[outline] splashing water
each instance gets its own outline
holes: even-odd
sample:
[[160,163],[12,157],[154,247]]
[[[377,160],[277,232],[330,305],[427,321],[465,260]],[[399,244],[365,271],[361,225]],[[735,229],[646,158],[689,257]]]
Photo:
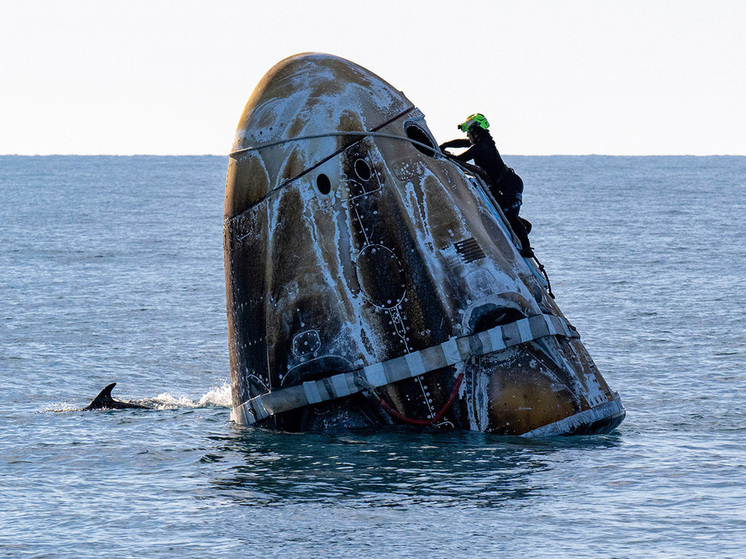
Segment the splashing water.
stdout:
[[195,400],[186,395],[181,395],[178,398],[169,393],[164,393],[160,394],[155,398],[149,401],[155,409],[197,408],[204,407],[231,407],[231,390],[229,382],[225,382],[222,386],[215,386],[210,388],[206,394]]

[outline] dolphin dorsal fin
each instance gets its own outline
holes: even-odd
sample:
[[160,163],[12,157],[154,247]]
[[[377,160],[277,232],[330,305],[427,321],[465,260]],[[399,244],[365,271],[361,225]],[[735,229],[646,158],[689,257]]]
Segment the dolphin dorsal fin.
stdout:
[[111,393],[113,389],[116,385],[116,383],[111,383],[104,388],[85,409],[89,410],[92,409],[111,408],[114,403]]

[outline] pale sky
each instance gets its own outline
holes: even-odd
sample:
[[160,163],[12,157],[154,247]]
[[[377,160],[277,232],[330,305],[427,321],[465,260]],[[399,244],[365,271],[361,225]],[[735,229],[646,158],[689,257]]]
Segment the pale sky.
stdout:
[[56,1],[0,0],[0,154],[228,154],[242,109],[258,80],[278,61],[295,53],[313,51],[335,54],[362,65],[401,90],[425,113],[429,125],[439,142],[459,136],[455,126],[473,111],[486,114],[500,151],[506,154],[746,155],[746,0],[569,0],[470,1],[466,0],[373,0],[369,2],[321,0],[209,1]]

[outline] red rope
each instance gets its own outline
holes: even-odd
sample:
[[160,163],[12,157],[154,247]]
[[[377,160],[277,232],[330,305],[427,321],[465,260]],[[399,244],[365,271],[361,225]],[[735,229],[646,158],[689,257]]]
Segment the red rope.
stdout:
[[452,405],[456,397],[464,376],[463,370],[458,376],[451,394],[443,407],[432,419],[424,420],[407,418],[392,407],[380,396],[379,401],[380,405],[392,416],[406,423],[413,425],[420,425],[424,426],[433,425],[441,419]]

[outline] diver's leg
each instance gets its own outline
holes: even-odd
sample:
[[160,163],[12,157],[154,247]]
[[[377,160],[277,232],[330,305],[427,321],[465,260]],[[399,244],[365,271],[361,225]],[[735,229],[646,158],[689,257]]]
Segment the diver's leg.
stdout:
[[509,207],[502,210],[504,212],[513,230],[521,243],[521,247],[520,252],[522,256],[529,257],[533,257],[533,252],[530,246],[530,242],[528,238],[528,234],[525,226],[522,221],[518,216],[521,204],[519,200],[514,200],[513,204]]

